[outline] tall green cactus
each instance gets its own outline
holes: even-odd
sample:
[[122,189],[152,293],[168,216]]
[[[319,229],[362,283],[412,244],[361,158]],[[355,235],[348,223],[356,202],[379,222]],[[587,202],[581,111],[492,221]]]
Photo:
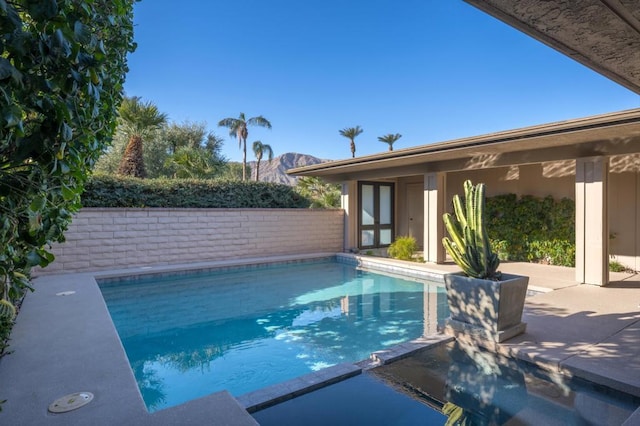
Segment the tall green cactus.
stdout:
[[485,205],[485,186],[482,182],[474,186],[471,181],[467,179],[464,183],[465,199],[463,203],[459,195],[455,195],[453,199],[455,217],[448,213],[443,215],[444,223],[450,238],[444,237],[442,241],[445,248],[455,262],[467,276],[485,279],[499,279],[501,274],[497,271],[500,261],[496,253],[492,251],[486,228]]

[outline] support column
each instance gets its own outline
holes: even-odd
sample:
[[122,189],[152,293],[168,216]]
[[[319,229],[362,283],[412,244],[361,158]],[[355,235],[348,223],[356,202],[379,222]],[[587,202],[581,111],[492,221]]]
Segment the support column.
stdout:
[[589,157],[576,160],[575,206],[576,214],[575,223],[576,245],[576,282],[599,285],[606,285],[609,281],[608,249],[609,241],[608,210],[607,183],[608,179],[609,157]]
[[357,248],[357,230],[358,226],[357,221],[357,181],[350,181],[342,183],[341,208],[345,211],[344,216],[344,226],[343,247],[344,251],[348,251],[353,248]]
[[442,243],[442,239],[444,235],[444,226],[442,216],[445,211],[445,173],[426,173],[424,176],[424,258],[426,262],[441,263],[445,262],[445,252]]

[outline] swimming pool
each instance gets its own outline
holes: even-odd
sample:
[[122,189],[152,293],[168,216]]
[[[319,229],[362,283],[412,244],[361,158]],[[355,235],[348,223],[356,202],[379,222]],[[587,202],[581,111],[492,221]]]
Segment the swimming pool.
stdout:
[[373,425],[390,426],[464,424],[469,426],[500,425],[562,426],[567,425],[622,425],[640,405],[640,399],[587,381],[545,371],[531,364],[491,353],[472,345],[454,342],[420,350],[401,360],[365,371],[360,375],[253,413],[253,417],[263,426],[314,425]]
[[438,284],[399,278],[358,269],[354,266],[326,260],[163,277],[136,277],[130,280],[102,281],[100,287],[148,409],[153,411],[172,406],[224,389],[237,396],[339,363],[359,361],[368,358],[371,353],[436,331],[448,314],[444,287]]

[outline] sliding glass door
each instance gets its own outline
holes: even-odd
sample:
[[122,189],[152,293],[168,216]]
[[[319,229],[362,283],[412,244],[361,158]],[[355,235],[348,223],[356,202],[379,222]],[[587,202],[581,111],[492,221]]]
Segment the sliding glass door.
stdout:
[[371,248],[384,247],[390,245],[393,241],[394,235],[394,184],[390,183],[368,182],[359,182],[359,243],[359,248]]

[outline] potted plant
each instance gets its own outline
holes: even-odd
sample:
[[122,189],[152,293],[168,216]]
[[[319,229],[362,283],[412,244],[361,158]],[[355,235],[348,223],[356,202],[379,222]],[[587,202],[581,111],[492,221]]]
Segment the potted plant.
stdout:
[[474,185],[468,179],[464,184],[464,201],[456,194],[453,199],[454,215],[447,213],[442,217],[449,236],[443,239],[443,245],[456,264],[461,268],[463,272],[444,275],[451,318],[447,322],[446,331],[455,335],[462,333],[480,338],[481,341],[502,342],[525,331],[527,325],[521,321],[528,284],[528,277],[509,274],[502,274],[497,270],[501,260],[492,250],[486,227],[485,206],[485,185],[481,183]]

